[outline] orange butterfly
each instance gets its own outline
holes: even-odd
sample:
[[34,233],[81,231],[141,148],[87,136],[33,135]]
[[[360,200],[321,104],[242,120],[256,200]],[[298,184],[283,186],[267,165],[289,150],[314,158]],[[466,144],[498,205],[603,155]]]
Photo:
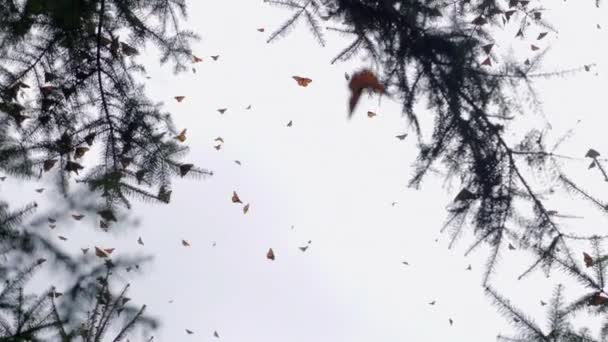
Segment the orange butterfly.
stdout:
[[219,333],[218,335],[217,331],[214,331],[214,336],[215,338],[219,338]]
[[267,253],[266,258],[267,256],[267,259],[271,260],[275,260],[275,255],[272,249],[273,248],[270,248]]
[[174,138],[180,141],[180,142],[184,142],[186,139],[186,135],[187,129],[184,129],[180,132],[181,133]]
[[185,98],[185,96],[176,96],[174,97],[177,102],[182,102]]
[[297,81],[298,85],[302,86],[303,87],[307,87],[310,82],[311,84],[312,80],[312,79],[304,77],[296,76],[292,76],[293,79]]
[[385,94],[385,88],[379,81],[375,74],[371,71],[367,69],[363,70],[358,72],[352,76],[349,83],[349,87],[351,92],[351,96],[349,102],[349,112],[348,117],[351,118],[354,110],[364,89],[372,90],[381,94]]
[[194,63],[198,63],[203,61],[203,59],[196,56],[193,56],[193,59]]

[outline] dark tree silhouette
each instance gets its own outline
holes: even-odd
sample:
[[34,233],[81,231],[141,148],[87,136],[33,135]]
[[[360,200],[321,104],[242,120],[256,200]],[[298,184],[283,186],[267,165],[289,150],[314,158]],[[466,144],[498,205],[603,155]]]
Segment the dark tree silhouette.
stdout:
[[[171,196],[171,179],[176,176],[206,176],[212,172],[181,161],[188,149],[174,136],[178,134],[168,113],[163,112],[160,104],[147,97],[144,90],[145,68],[136,59],[143,46],[153,44],[159,49],[161,63],[172,63],[176,73],[189,70],[194,60],[189,44],[198,38],[195,33],[180,28],[187,12],[184,0],[157,0],[135,1],[111,0],[0,0],[0,173],[27,180],[51,178],[64,196],[66,207],[53,209],[58,214],[76,207],[99,217],[100,226],[106,230],[121,217],[121,208],[129,208],[133,198],[169,204]],[[35,203],[15,212],[8,208],[9,198],[0,198],[0,244],[2,253],[8,258],[0,262],[0,278],[7,281],[3,289],[2,308],[14,318],[14,323],[6,316],[0,320],[1,338],[17,341],[32,340],[42,341],[47,333],[59,335],[65,342],[75,336],[64,323],[85,322],[87,328],[81,331],[85,341],[101,341],[115,313],[124,310],[123,317],[129,316],[130,307],[120,304],[121,297],[107,297],[107,264],[91,265],[91,260],[84,257],[76,259],[65,253],[47,238],[24,228],[22,220],[36,208]],[[22,283],[39,266],[42,258],[49,259],[44,265],[57,267],[73,278],[73,286],[60,298],[47,299],[51,291],[32,298],[22,292]],[[133,265],[142,261],[115,258],[109,266]],[[143,310],[134,312],[134,319],[124,324],[129,329],[135,321],[154,323],[142,317]],[[69,189],[76,182],[88,185],[88,193],[75,193]],[[82,312],[91,302],[96,306],[91,315],[83,321]],[[98,278],[102,280],[102,297],[97,296]],[[47,224],[46,217],[33,221],[38,225]],[[27,269],[19,269],[16,265],[35,265]]]
[[[401,101],[404,115],[418,138],[418,155],[409,185],[418,189],[429,170],[440,168],[448,181],[458,180],[461,190],[448,208],[445,230],[451,234],[451,248],[467,227],[472,228],[475,237],[466,254],[483,245],[490,246],[490,251],[483,278],[483,285],[488,287],[502,251],[512,246],[509,239],[536,257],[533,263],[519,278],[540,267],[547,273],[556,268],[578,280],[595,294],[603,292],[605,256],[599,254],[599,244],[606,236],[577,236],[568,232],[562,220],[569,215],[561,215],[547,204],[551,197],[565,194],[556,190],[560,187],[589,201],[604,213],[608,208],[604,203],[579,187],[563,172],[562,163],[567,157],[554,153],[561,140],[552,149],[546,146],[546,133],[534,128],[524,133],[524,139],[518,143],[506,138],[510,130],[510,123],[527,115],[524,105],[541,105],[534,94],[533,79],[541,77],[563,76],[568,72],[590,70],[589,64],[576,69],[545,73],[539,72],[545,51],[540,51],[534,58],[521,61],[509,56],[500,56],[500,64],[492,65],[497,56],[492,33],[505,27],[514,27],[518,30],[515,39],[525,39],[530,27],[541,27],[548,32],[555,31],[545,17],[541,1],[498,0],[426,1],[372,0],[265,0],[269,4],[293,10],[294,15],[269,36],[268,43],[286,35],[302,17],[315,37],[323,44],[322,21],[331,24],[328,30],[355,37],[331,62],[344,61],[364,53],[392,98]],[[523,336],[509,341],[584,341],[591,340],[563,325],[555,326],[550,335],[545,335],[521,316]],[[579,265],[581,259],[573,246],[577,240],[589,240],[595,247],[595,278],[588,276]],[[418,104],[426,105],[433,116],[432,136],[425,142],[415,108]],[[585,155],[606,179],[604,168],[598,159],[599,153],[592,149]],[[497,302],[513,314],[520,314],[501,299]],[[604,317],[606,301],[600,300],[598,317]],[[521,88],[528,92],[529,103],[521,103]],[[548,180],[549,186],[538,185],[533,176]],[[546,33],[533,39],[543,39]]]

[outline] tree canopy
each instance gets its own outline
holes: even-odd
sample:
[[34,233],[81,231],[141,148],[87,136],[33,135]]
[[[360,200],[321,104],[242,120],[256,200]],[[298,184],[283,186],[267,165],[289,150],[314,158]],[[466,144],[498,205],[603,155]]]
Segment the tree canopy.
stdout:
[[[371,74],[375,83],[356,86],[351,79],[351,113],[360,94],[370,88],[401,102],[404,115],[418,139],[418,155],[409,185],[418,188],[433,168],[440,167],[447,180],[457,182],[462,189],[449,206],[446,225],[454,244],[469,227],[476,235],[466,253],[486,244],[492,248],[483,279],[483,287],[501,311],[519,325],[520,337],[500,337],[507,341],[594,341],[584,329],[577,332],[568,319],[587,308],[603,318],[608,300],[604,287],[606,257],[600,247],[605,236],[577,236],[563,230],[559,212],[546,202],[550,196],[564,196],[556,187],[577,195],[605,213],[607,205],[573,181],[560,167],[563,157],[545,143],[545,132],[535,127],[518,133],[519,141],[507,136],[517,119],[526,115],[529,106],[535,104],[534,79],[559,76],[572,71],[589,71],[590,65],[553,73],[542,73],[543,50],[530,59],[522,60],[496,52],[494,35],[497,30],[515,30],[515,39],[530,39],[533,52],[541,49],[533,43],[554,31],[541,2],[513,0],[413,1],[381,0],[266,0],[270,4],[290,9],[294,14],[267,39],[270,43],[285,35],[300,21],[305,21],[314,37],[324,46],[326,30],[354,38],[330,63],[366,56]],[[99,216],[100,227],[106,230],[119,220],[122,208],[130,208],[132,198],[168,204],[172,196],[171,181],[176,177],[213,175],[211,171],[183,160],[187,156],[186,130],[178,130],[162,107],[147,96],[144,85],[147,70],[135,58],[152,44],[160,50],[159,63],[171,63],[176,73],[187,71],[199,59],[189,47],[199,36],[180,27],[187,14],[185,0],[55,0],[0,0],[0,171],[27,181],[51,176],[67,201]],[[95,251],[104,262],[89,270],[40,235],[22,229],[22,220],[36,209],[35,203],[15,212],[8,207],[7,198],[0,198],[0,245],[10,261],[26,260],[27,268],[6,260],[0,263],[1,276],[6,282],[0,294],[0,337],[10,340],[44,340],[47,333],[68,341],[80,336],[87,341],[104,341],[110,322],[117,317],[124,320],[112,340],[119,341],[137,320],[154,328],[155,321],[143,315],[144,307],[127,306],[126,288],[114,295],[107,285],[116,266],[135,265],[143,260],[108,259],[111,251],[100,249]],[[541,267],[547,274],[555,268],[581,282],[587,292],[567,306],[558,285],[549,313],[550,325],[548,334],[494,290],[491,279],[502,251],[513,247],[509,240],[536,256],[522,277]],[[36,255],[42,250],[54,255],[54,262],[75,275],[68,300],[59,308],[54,302],[60,295],[52,288],[37,297],[23,294],[23,286],[34,271],[48,262]],[[608,180],[599,152],[591,148],[584,157]],[[433,127],[422,127],[417,108],[423,103],[433,115]],[[590,251],[581,258],[571,243],[581,240],[589,242]],[[89,193],[71,194],[69,185],[78,182],[88,185]],[[528,32],[532,26],[544,29],[540,35],[530,38]],[[533,181],[534,174],[550,179],[549,186]],[[520,90],[527,91],[528,101],[522,104]],[[39,224],[53,224],[51,217],[39,220]],[[423,131],[431,129],[431,136],[425,140]],[[604,324],[601,339],[608,331],[608,324]],[[324,31],[322,23],[333,25]],[[12,316],[18,324],[6,322]]]

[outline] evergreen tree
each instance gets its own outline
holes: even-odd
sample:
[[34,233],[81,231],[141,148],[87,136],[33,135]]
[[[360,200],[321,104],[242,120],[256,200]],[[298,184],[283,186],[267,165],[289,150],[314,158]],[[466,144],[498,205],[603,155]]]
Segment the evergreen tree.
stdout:
[[[160,52],[160,63],[173,63],[175,73],[188,70],[195,59],[189,45],[198,38],[194,33],[180,28],[186,14],[185,1],[59,0],[0,0],[0,172],[24,179],[53,178],[70,205],[84,198],[79,207],[99,215],[101,227],[106,229],[119,218],[119,206],[129,208],[132,198],[168,203],[171,197],[171,179],[176,176],[208,175],[212,173],[181,160],[187,151],[182,139],[174,139],[178,134],[169,114],[162,111],[162,106],[147,97],[144,90],[145,68],[136,60],[140,50],[152,42]],[[0,198],[0,250],[5,258],[0,264],[0,279],[6,281],[2,294],[2,340],[48,340],[49,336],[60,336],[63,341],[74,340],[79,333],[85,341],[107,341],[110,324],[117,314],[126,319],[124,327],[129,330],[137,320],[153,327],[156,322],[142,316],[143,308],[135,310],[124,303],[124,291],[117,297],[109,296],[107,283],[108,267],[131,265],[139,261],[117,258],[110,264],[89,268],[90,262],[70,257],[45,237],[25,229],[22,220],[36,208],[35,203],[15,212],[9,210],[7,198]],[[25,295],[23,288],[25,282],[47,258],[46,264],[66,271],[73,279],[71,287],[59,299],[54,289],[37,296]],[[85,183],[92,194],[76,197],[69,188],[75,182]],[[88,318],[81,318],[84,309],[91,301],[95,306]],[[85,329],[77,332],[72,324],[78,321],[85,322]],[[126,331],[117,330],[116,341],[123,339]],[[24,264],[34,265],[26,270],[16,266]],[[40,225],[47,222],[45,218],[33,222]]]
[[[270,4],[292,10],[294,14],[268,38],[269,43],[287,34],[300,20],[304,20],[316,39],[324,45],[322,22],[340,26],[328,30],[355,37],[331,62],[345,61],[364,53],[379,76],[380,91],[401,102],[403,113],[418,138],[418,154],[410,184],[417,189],[430,170],[440,168],[448,181],[458,180],[461,189],[448,208],[446,224],[442,230],[448,230],[451,236],[450,249],[468,226],[473,229],[475,237],[465,255],[485,244],[491,249],[484,273],[483,283],[499,308],[517,321],[522,334],[515,338],[500,337],[507,341],[593,341],[585,331],[577,333],[568,325],[568,319],[583,308],[597,307],[596,315],[603,318],[608,300],[603,298],[605,257],[600,252],[600,244],[607,236],[578,236],[566,233],[561,219],[569,217],[550,207],[548,198],[565,194],[555,191],[559,188],[578,195],[602,212],[606,211],[608,206],[573,182],[565,173],[562,161],[572,159],[554,152],[565,136],[551,148],[547,146],[546,132],[533,128],[526,132],[516,132],[524,138],[517,143],[507,138],[510,122],[525,116],[524,105],[538,104],[532,82],[535,78],[560,76],[572,71],[589,70],[589,65],[553,73],[540,73],[543,53],[521,62],[509,56],[500,56],[501,64],[491,67],[496,56],[492,34],[503,27],[517,28],[516,39],[523,39],[531,27],[541,27],[548,32],[555,31],[543,15],[544,9],[540,1],[502,0],[425,1],[371,0],[265,0]],[[521,312],[512,306],[489,286],[502,250],[516,249],[508,240],[516,242],[522,250],[531,252],[537,257],[520,278],[541,267],[546,273],[557,268],[592,291],[562,312],[560,290],[551,313],[551,330],[546,334]],[[427,106],[433,116],[432,136],[425,142],[414,106],[421,103]],[[594,257],[586,254],[585,263],[595,271],[595,276],[587,275],[574,251],[573,244],[581,240],[592,242]],[[591,162],[589,168],[597,168],[605,180],[608,178],[597,151],[590,149],[586,156]],[[536,177],[548,180],[549,186],[541,186],[532,180]],[[521,97],[521,88],[527,90],[527,97]],[[350,88],[354,89],[351,75]]]
[[[188,45],[198,36],[179,27],[186,14],[185,1],[60,0],[56,1],[32,0],[23,1],[3,0],[0,4],[0,170],[10,175],[29,178],[55,175],[63,192],[67,194],[70,178],[74,176],[99,196],[98,213],[107,225],[116,220],[117,205],[130,206],[129,199],[134,197],[168,203],[172,176],[208,175],[212,173],[180,161],[188,150],[175,137],[177,132],[168,113],[162,112],[160,104],[155,103],[145,95],[143,83],[145,68],[137,62],[138,51],[150,42],[160,49],[160,62],[173,62],[175,73],[186,70],[194,57]],[[98,150],[103,157],[92,160],[90,149]],[[87,157],[87,168],[81,161]]]

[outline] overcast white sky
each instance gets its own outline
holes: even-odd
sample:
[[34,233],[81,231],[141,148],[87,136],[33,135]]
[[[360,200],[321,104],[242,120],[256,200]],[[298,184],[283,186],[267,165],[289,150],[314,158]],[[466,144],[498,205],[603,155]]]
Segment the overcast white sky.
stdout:
[[[291,12],[267,6],[260,1],[189,1],[189,26],[203,38],[194,51],[205,60],[196,65],[197,73],[173,75],[169,66],[159,68],[156,57],[142,55],[149,68],[148,92],[158,101],[164,101],[178,128],[188,128],[187,144],[192,148],[187,160],[214,171],[214,177],[204,180],[175,180],[171,205],[135,204],[134,213],[140,220],[140,227],[108,235],[93,229],[94,217],[86,217],[78,227],[67,223],[47,233],[71,237],[63,245],[75,254],[84,246],[102,245],[116,248],[115,254],[148,253],[156,257],[140,275],[122,274],[132,285],[133,302],[148,304],[148,313],[160,317],[163,326],[155,334],[155,341],[211,341],[216,330],[223,341],[279,342],[392,341],[492,341],[499,332],[509,333],[509,325],[482,294],[481,273],[487,252],[485,247],[467,258],[463,257],[470,234],[453,250],[447,250],[446,236],[439,235],[447,204],[459,189],[443,188],[442,176],[428,178],[420,191],[406,188],[416,151],[412,134],[402,142],[394,137],[407,131],[398,104],[384,98],[363,98],[352,121],[346,121],[347,86],[343,75],[368,64],[359,60],[330,66],[329,62],[349,41],[328,33],[328,47],[320,48],[304,24],[276,43],[266,44],[267,37]],[[552,33],[540,42],[533,42],[536,33],[514,46],[513,53],[523,59],[531,55],[529,44],[552,47],[547,56],[547,71],[598,63],[593,71],[539,82],[537,88],[544,103],[544,114],[526,113],[552,122],[554,140],[581,118],[576,135],[561,146],[559,152],[582,157],[589,146],[608,153],[608,144],[603,133],[606,80],[606,31],[595,28],[597,23],[608,28],[606,8],[596,9],[593,0],[553,2],[544,16],[559,29],[559,37]],[[517,283],[516,276],[528,265],[530,258],[518,251],[503,252],[500,273],[493,278],[496,287],[542,323],[545,315],[538,301],[549,297],[554,283],[546,281],[541,273]],[[52,193],[37,194],[32,191],[38,184],[19,184],[7,181],[0,189],[17,205],[35,198],[43,209]],[[246,216],[230,199],[234,189],[251,208]],[[567,164],[573,174],[587,175],[585,160]],[[596,174],[586,183],[600,195],[606,186]],[[298,87],[292,75],[307,76],[314,81],[306,88]],[[226,140],[219,152],[213,148],[217,136]],[[266,260],[267,248],[273,248],[277,260]],[[430,115],[421,110],[422,122],[428,124]],[[310,248],[304,253],[297,249],[312,240]],[[181,104],[172,100],[175,95],[187,96]],[[598,227],[604,221],[587,221],[588,226]],[[190,240],[192,247],[182,247],[181,239]],[[371,119],[365,114],[369,109],[379,115]],[[496,47],[508,53],[507,42]],[[146,246],[135,243],[140,235]],[[229,108],[222,116],[216,109]],[[209,55],[221,55],[216,62]],[[196,332],[186,336],[185,328]],[[471,263],[474,271],[464,271]]]

